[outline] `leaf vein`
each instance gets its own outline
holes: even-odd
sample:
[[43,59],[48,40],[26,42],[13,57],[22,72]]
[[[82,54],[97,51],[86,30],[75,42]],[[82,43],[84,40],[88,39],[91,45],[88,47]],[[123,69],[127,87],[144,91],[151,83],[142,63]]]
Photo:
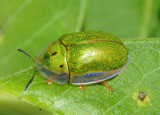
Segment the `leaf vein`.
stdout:
[[[143,75],[141,79],[135,86],[133,89],[137,88],[138,86],[143,80],[146,76],[154,72],[159,70],[160,68],[159,66],[158,68],[154,69],[154,70]],[[132,92],[132,90],[129,94],[128,92],[128,95],[127,95],[122,99],[119,101],[114,105],[110,108],[104,112],[104,114],[108,112],[114,108],[127,98]]]

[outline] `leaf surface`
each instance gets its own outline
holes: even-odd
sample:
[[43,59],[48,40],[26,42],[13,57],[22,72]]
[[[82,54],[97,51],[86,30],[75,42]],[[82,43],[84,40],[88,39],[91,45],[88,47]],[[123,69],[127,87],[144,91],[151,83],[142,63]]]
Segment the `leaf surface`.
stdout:
[[[16,73],[7,77],[2,77],[0,80],[0,91],[8,95],[14,95],[22,101],[38,106],[39,108],[43,108],[55,114],[74,114],[96,114],[100,115],[105,114],[131,114],[129,113],[136,114],[156,114],[160,113],[159,109],[160,97],[159,98],[160,88],[159,86],[160,82],[160,64],[159,66],[160,60],[160,39],[142,39],[140,40],[136,39],[131,40],[125,40],[124,42],[127,47],[130,51],[131,57],[129,65],[124,72],[112,79],[108,80],[108,83],[116,90],[111,94],[103,85],[99,84],[94,84],[86,85],[87,90],[83,92],[78,86],[72,85],[68,83],[66,85],[62,86],[54,83],[50,85],[45,83],[45,78],[40,75],[40,73],[37,73],[34,80],[30,85],[27,91],[24,92],[24,88],[32,76],[34,71],[33,67],[31,67],[18,73]],[[141,91],[145,92],[147,97],[142,101],[138,98]]]
[[44,47],[58,39],[60,36],[66,33],[78,31],[81,29],[82,21],[83,21],[86,4],[86,0],[67,0],[63,1],[55,0],[49,0],[45,1],[41,0],[4,0],[0,0],[0,3],[2,7],[0,9],[0,53],[0,76],[8,75],[33,65],[33,64],[29,59],[28,61],[28,57],[22,55],[21,53],[17,52],[17,49],[22,49],[26,51],[32,56],[37,56]]
[[100,30],[109,32],[115,35],[116,35],[122,39],[137,38],[141,38],[141,39],[149,37],[155,37],[157,36],[156,31],[158,30],[156,29],[160,27],[160,21],[159,14],[160,10],[159,5],[160,7],[160,1],[158,0],[120,0],[116,1],[112,0],[89,0],[86,20],[84,28],[84,30]]

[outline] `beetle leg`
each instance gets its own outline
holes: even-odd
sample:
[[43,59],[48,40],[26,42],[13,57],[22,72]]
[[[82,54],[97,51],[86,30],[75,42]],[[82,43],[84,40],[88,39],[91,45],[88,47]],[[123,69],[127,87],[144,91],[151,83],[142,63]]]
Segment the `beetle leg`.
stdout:
[[52,80],[48,79],[45,81],[47,84],[52,84]]
[[101,84],[105,85],[106,88],[111,92],[115,91],[114,90],[113,88],[109,86],[109,85],[106,81],[102,81]]
[[57,76],[53,76],[53,75],[49,77],[48,78],[45,82],[48,84],[52,84],[54,78],[58,77]]
[[80,85],[81,90],[83,91],[87,90],[86,89],[84,85]]
[[52,84],[53,76],[50,76],[45,82],[48,84]]

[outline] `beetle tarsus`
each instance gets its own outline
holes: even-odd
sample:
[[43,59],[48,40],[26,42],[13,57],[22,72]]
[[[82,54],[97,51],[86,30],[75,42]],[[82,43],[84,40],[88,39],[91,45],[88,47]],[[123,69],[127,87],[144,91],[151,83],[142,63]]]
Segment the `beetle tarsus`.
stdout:
[[81,90],[83,91],[87,90],[86,89],[84,85],[80,85]]
[[105,81],[100,82],[111,92],[115,91],[114,90],[113,88],[109,86],[109,84]]
[[47,84],[52,84],[52,80],[48,79],[45,81]]

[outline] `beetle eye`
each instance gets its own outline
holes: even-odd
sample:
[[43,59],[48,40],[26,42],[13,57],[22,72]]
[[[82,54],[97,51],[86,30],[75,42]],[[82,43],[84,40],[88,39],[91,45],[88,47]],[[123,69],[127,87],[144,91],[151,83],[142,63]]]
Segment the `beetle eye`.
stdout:
[[51,54],[52,56],[57,54],[57,52],[54,52]]
[[62,68],[63,66],[63,64],[58,67]]

